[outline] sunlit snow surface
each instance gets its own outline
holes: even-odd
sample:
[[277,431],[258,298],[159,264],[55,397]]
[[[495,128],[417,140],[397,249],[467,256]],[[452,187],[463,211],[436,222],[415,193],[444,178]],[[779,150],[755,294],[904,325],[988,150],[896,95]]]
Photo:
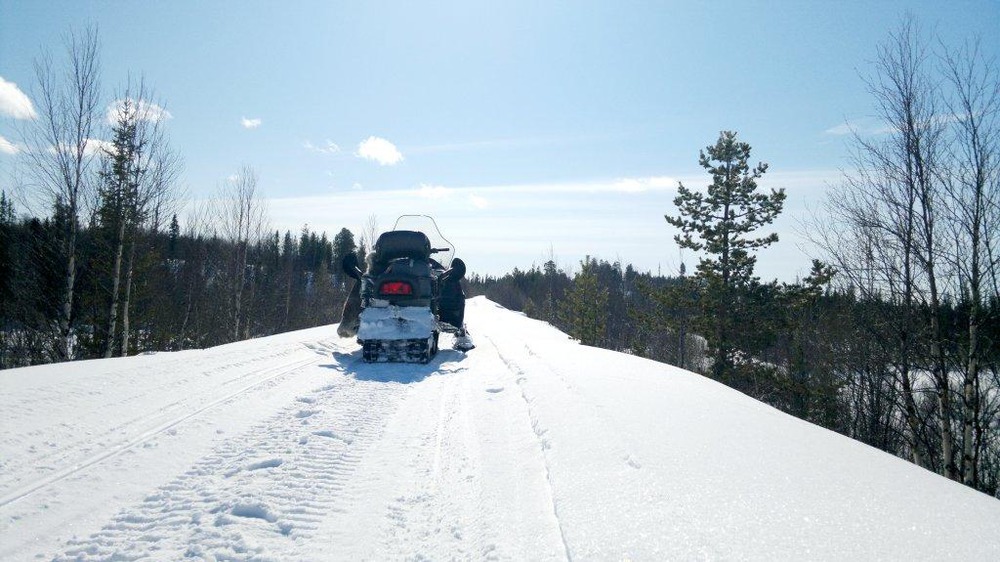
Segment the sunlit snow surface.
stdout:
[[466,356],[452,350],[442,335],[442,352],[429,365],[364,365],[357,345],[328,326],[204,350],[0,371],[0,560],[208,559],[261,560],[511,559],[642,560],[688,559],[987,560],[1000,557],[1000,502],[873,449],[785,415],[698,375],[620,354],[580,346],[552,328],[477,298],[468,302],[467,322],[478,347]]

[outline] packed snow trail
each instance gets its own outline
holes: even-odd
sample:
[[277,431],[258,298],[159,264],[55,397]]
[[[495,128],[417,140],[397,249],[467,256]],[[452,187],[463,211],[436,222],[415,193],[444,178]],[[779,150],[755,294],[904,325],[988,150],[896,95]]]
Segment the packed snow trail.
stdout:
[[467,322],[479,346],[467,355],[445,349],[428,365],[363,364],[358,345],[328,326],[204,350],[0,371],[0,560],[54,559],[366,560],[815,559],[992,559],[1000,552],[1000,502],[880,452],[784,414],[697,375],[633,357],[581,346],[552,328],[479,298],[468,301]]

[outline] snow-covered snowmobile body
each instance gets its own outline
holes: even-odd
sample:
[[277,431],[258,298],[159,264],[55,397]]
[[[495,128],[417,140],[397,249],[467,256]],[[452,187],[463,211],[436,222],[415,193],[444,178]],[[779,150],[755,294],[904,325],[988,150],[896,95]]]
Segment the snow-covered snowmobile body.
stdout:
[[455,293],[464,300],[459,282],[465,271],[464,263],[454,259],[454,248],[439,232],[432,218],[424,216],[406,215],[398,219],[394,229],[379,236],[369,260],[368,271],[362,275],[355,262],[345,259],[344,270],[360,282],[360,311],[356,337],[363,348],[363,359],[367,362],[428,362],[437,354],[439,334],[444,330],[465,337],[462,314],[455,315],[454,307]]

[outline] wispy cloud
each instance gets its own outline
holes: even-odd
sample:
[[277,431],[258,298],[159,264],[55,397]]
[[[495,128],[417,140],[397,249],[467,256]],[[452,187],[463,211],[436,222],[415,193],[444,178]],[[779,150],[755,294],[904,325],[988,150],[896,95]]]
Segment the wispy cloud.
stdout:
[[557,145],[564,145],[607,140],[616,136],[607,134],[594,135],[552,136],[506,138],[495,139],[466,141],[419,146],[407,147],[407,153],[433,153],[496,150],[508,150]]
[[312,152],[323,154],[335,154],[340,152],[340,147],[330,140],[326,140],[324,145],[320,146],[314,145],[311,141],[307,140],[303,144],[304,148]]
[[[442,232],[456,245],[460,255],[474,272],[501,275],[515,268],[544,263],[555,252],[560,265],[573,267],[588,255],[630,263],[641,271],[675,272],[681,261],[697,262],[697,255],[679,253],[671,241],[676,231],[662,217],[676,211],[671,202],[677,188],[674,178],[692,189],[704,189],[712,177],[704,172],[679,170],[673,175],[628,176],[564,182],[451,186],[432,182],[390,189],[367,186],[364,191],[338,190],[318,196],[270,199],[270,207],[277,229],[296,231],[304,222],[317,231],[336,232],[345,225],[359,233],[363,219],[375,211],[381,224],[389,224],[401,214],[426,214],[434,216]],[[760,255],[757,271],[766,276],[775,275],[784,280],[808,273],[809,259],[796,248],[805,243],[795,232],[796,220],[842,176],[839,170],[770,171],[762,181],[761,188],[782,187],[789,193],[784,213],[773,225],[782,242]]]
[[383,166],[390,166],[395,165],[403,160],[403,156],[394,144],[383,138],[374,136],[370,136],[359,144],[356,155],[361,158],[377,162]]
[[0,153],[12,155],[18,154],[20,152],[20,148],[16,145],[0,135]]
[[872,136],[886,134],[894,131],[893,127],[883,121],[872,118],[860,118],[858,119],[848,120],[844,123],[831,127],[823,132],[828,135],[841,136],[856,134],[863,136]]
[[652,176],[654,177],[632,178],[623,178],[616,181],[610,185],[613,190],[629,193],[639,193],[652,190],[659,190],[676,188],[678,183],[678,179],[668,176]]
[[830,135],[841,136],[851,134],[853,130],[852,126],[846,123],[844,123],[827,129],[824,133]]
[[420,197],[428,199],[442,199],[448,197],[452,190],[443,186],[437,185],[433,185],[421,184],[417,191],[417,193]]
[[[109,153],[115,153],[114,143],[98,139],[89,138],[84,140],[83,154],[89,156],[98,156]],[[62,153],[75,154],[78,149],[73,145],[67,144],[60,144]],[[49,146],[48,152],[55,154],[57,150],[56,146]]]
[[124,99],[119,99],[111,103],[108,108],[106,117],[109,124],[114,124],[119,122],[126,117],[131,117],[125,113],[134,113],[139,119],[154,122],[173,118],[170,112],[158,105],[144,100]]
[[262,120],[259,118],[251,118],[241,117],[241,124],[244,128],[249,129],[256,129],[262,124]]
[[475,194],[470,194],[469,199],[470,203],[475,207],[479,209],[486,209],[489,205],[489,200],[484,197],[479,196]]
[[84,152],[90,155],[98,155],[116,152],[114,145],[112,142],[96,139],[87,139]]
[[581,195],[606,193],[617,194],[640,194],[648,192],[668,191],[676,189],[679,181],[689,182],[693,179],[699,181],[701,177],[645,176],[575,182],[502,185],[483,185],[448,189],[455,190],[465,190],[470,193],[503,195],[542,194],[550,194]]
[[10,82],[0,77],[0,115],[4,115],[18,119],[33,119],[37,117],[37,114],[30,99],[18,87],[16,83]]
[[[454,195],[464,196],[470,205],[478,209],[485,209],[490,206],[489,200],[485,197],[479,195],[471,190],[473,188],[449,188],[444,186],[438,185],[421,184],[415,191],[417,197],[433,201],[437,201],[452,200]],[[462,199],[454,201],[460,204]]]

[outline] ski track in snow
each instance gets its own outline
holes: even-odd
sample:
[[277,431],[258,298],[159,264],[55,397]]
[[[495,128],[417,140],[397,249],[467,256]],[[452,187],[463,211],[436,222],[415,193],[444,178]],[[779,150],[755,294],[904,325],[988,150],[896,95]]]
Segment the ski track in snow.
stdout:
[[[547,429],[541,426],[537,416],[532,412],[531,405],[533,401],[529,396],[525,388],[525,383],[527,379],[525,372],[516,362],[504,355],[492,338],[486,338],[498,357],[511,373],[520,392],[520,397],[524,401],[526,413],[544,459],[544,474],[548,492],[546,501],[550,506],[554,524],[557,529],[562,545],[562,555],[568,560],[572,559],[566,540],[566,534],[559,516],[559,509],[553,493],[550,465],[545,451],[552,446],[546,435]],[[531,353],[530,347],[525,346],[526,350]]]

